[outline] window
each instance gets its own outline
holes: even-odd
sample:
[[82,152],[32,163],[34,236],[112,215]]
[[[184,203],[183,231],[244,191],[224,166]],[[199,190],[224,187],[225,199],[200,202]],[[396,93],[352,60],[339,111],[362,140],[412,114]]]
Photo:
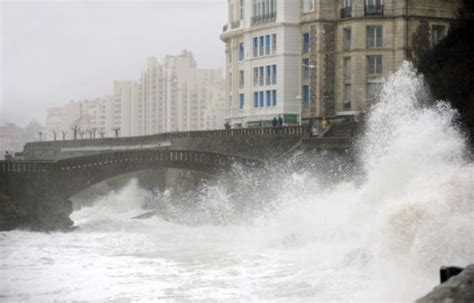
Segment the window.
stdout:
[[315,7],[315,5],[314,0],[303,0],[303,13],[306,13],[314,11]]
[[344,28],[343,31],[343,50],[350,50],[351,48],[351,28]]
[[239,46],[239,60],[241,61],[243,60],[245,55],[244,54],[244,43],[240,43]]
[[264,93],[262,90],[260,93],[259,99],[260,103],[260,107],[264,107]]
[[372,48],[381,48],[382,46],[382,27],[380,26],[368,26],[367,29],[367,48],[371,49]]
[[309,87],[310,86],[307,85],[303,86],[303,102],[305,107],[307,107],[309,106],[310,96],[310,92]]
[[366,0],[365,11],[365,15],[368,16],[379,16],[383,15],[383,0]]
[[382,64],[382,56],[378,55],[376,56],[368,56],[367,59],[367,73],[370,75],[381,75],[383,71]]
[[277,65],[273,65],[272,68],[272,83],[274,86],[277,82]]
[[266,78],[266,85],[270,85],[271,84],[272,74],[272,68],[271,66],[267,66],[266,69],[267,73]]
[[262,86],[264,85],[264,67],[260,67],[259,81],[259,85]]
[[240,20],[243,20],[244,18],[244,0],[240,0]]
[[258,99],[259,95],[258,92],[254,92],[254,107],[257,108],[258,108],[259,103]]
[[267,107],[270,107],[272,102],[271,101],[271,91],[266,91],[266,98],[267,102],[266,103]]
[[277,48],[277,36],[278,35],[274,34],[272,36],[272,54],[276,54]]
[[308,33],[304,33],[303,36],[303,53],[306,53],[310,51],[310,34]]
[[276,16],[276,0],[253,0],[253,9],[252,24],[260,24],[274,21]]
[[265,53],[266,55],[270,55],[271,47],[271,37],[270,35],[266,35],[265,38]]
[[352,0],[342,0],[343,4],[341,5],[343,5],[341,9],[341,18],[348,18],[352,17]]
[[258,68],[254,68],[254,86],[258,86],[257,85],[259,81],[259,75]]
[[375,82],[370,82],[368,83],[367,84],[367,101],[368,105],[373,105],[378,99],[380,94],[381,88],[382,87],[381,83]]
[[244,87],[244,71],[239,71],[239,87],[242,88]]
[[433,25],[432,28],[432,44],[434,45],[438,44],[441,40],[445,38],[446,35],[445,26],[439,25]]
[[352,94],[352,85],[350,84],[345,84],[344,87],[343,106],[344,110],[345,108],[346,110],[351,108]]
[[258,38],[256,37],[254,38],[253,39],[253,56],[256,57],[258,56]]
[[239,107],[241,111],[244,107],[245,103],[245,96],[244,94],[240,94],[240,105]]
[[263,56],[264,54],[264,36],[261,36],[260,39],[260,43],[259,48],[260,46],[259,52],[259,56]]
[[309,73],[310,67],[310,60],[308,59],[303,59],[302,66],[303,64],[303,79],[307,80],[308,78],[309,80],[310,71]]
[[277,104],[277,92],[278,91],[274,90],[272,92],[272,98],[273,106],[276,106]]
[[383,0],[366,0],[366,5],[371,6],[379,6],[383,5]]
[[343,69],[343,75],[345,80],[350,80],[351,78],[351,72],[352,74],[351,68],[352,70],[351,66],[352,64],[351,59],[349,56],[348,58],[344,58]]

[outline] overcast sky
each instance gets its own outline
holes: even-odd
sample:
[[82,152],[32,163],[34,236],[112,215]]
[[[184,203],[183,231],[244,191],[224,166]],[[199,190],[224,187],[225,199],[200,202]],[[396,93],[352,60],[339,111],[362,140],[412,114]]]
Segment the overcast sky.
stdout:
[[13,122],[19,125],[24,125],[34,118],[44,124],[47,107],[62,105],[70,100],[79,100],[96,98],[112,92],[112,81],[117,80],[137,80],[145,65],[147,56],[156,56],[160,62],[165,55],[178,53],[182,49],[188,49],[193,52],[198,62],[198,66],[204,68],[224,68],[224,46],[219,37],[226,19],[226,0],[170,0],[136,1],[8,1],[0,0],[1,18],[1,78],[0,123]]

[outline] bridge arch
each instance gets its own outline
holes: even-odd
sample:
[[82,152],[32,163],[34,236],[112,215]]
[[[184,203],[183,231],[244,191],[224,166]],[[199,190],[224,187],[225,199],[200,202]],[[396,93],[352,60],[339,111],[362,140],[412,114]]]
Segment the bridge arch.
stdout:
[[210,152],[183,150],[127,150],[83,156],[54,161],[10,161],[0,163],[0,172],[13,176],[27,175],[47,179],[47,191],[56,191],[66,198],[93,185],[116,176],[148,169],[169,168],[182,169],[213,173],[230,169],[235,162],[246,166],[263,167],[264,163],[260,160],[233,156]]

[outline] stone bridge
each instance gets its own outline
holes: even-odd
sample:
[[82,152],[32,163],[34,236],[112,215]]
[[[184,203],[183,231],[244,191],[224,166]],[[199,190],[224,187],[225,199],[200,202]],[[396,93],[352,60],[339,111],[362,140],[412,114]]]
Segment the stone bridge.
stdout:
[[249,158],[270,160],[281,156],[298,144],[310,149],[337,149],[342,150],[350,148],[352,141],[351,139],[354,131],[354,123],[343,123],[331,127],[332,134],[323,138],[309,137],[309,129],[301,127],[290,127],[278,129],[270,128],[239,129],[225,130],[183,132],[169,133],[137,137],[74,140],[62,141],[34,142],[26,144],[23,152],[17,153],[16,158],[32,160],[56,160],[85,155],[116,151],[146,149],[157,149],[162,150],[166,149],[211,152]]
[[72,226],[69,216],[72,211],[72,205],[68,199],[74,194],[100,182],[116,176],[148,169],[174,168],[213,173],[228,169],[236,162],[247,166],[262,167],[265,162],[285,157],[298,148],[348,150],[351,145],[354,127],[350,124],[341,124],[330,129],[331,137],[310,137],[308,129],[300,127],[275,129],[267,128],[170,133],[139,137],[96,139],[27,143],[23,151],[16,154],[14,159],[7,161],[0,161],[0,230],[25,226],[31,228],[48,230]]
[[228,169],[237,163],[243,165],[258,168],[264,166],[264,161],[208,152],[175,150],[153,150],[135,150],[107,152],[58,160],[47,161],[29,160],[0,161],[0,194],[0,221],[0,230],[16,227],[16,222],[21,222],[23,226],[31,227],[35,229],[45,229],[66,228],[72,225],[69,216],[72,211],[72,206],[68,199],[75,194],[98,183],[119,175],[150,169],[170,168],[192,170],[214,174]]

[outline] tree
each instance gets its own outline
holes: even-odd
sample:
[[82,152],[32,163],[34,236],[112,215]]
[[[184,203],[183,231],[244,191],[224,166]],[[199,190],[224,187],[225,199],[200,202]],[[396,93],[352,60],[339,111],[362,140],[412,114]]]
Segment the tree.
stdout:
[[115,133],[115,137],[118,138],[119,136],[120,128],[116,127],[118,128],[114,128],[112,129]]
[[426,80],[435,98],[448,101],[459,111],[462,124],[470,134],[471,142],[474,143],[474,39],[471,38],[474,36],[474,1],[470,0],[463,0],[463,6],[458,15],[458,19],[454,23],[446,38],[433,48],[425,53],[416,64],[419,71],[424,74]]
[[57,132],[54,130],[52,130],[54,141],[57,141]]
[[104,139],[106,133],[105,130],[99,130],[99,134],[102,140],[103,139]]
[[419,61],[426,53],[430,48],[431,45],[430,40],[430,29],[428,21],[422,20],[419,25],[416,31],[412,37],[413,51],[412,55],[412,59],[416,66]]
[[80,127],[78,125],[74,125],[71,129],[73,132],[73,139],[76,140],[77,140],[77,136],[79,131],[80,131]]

